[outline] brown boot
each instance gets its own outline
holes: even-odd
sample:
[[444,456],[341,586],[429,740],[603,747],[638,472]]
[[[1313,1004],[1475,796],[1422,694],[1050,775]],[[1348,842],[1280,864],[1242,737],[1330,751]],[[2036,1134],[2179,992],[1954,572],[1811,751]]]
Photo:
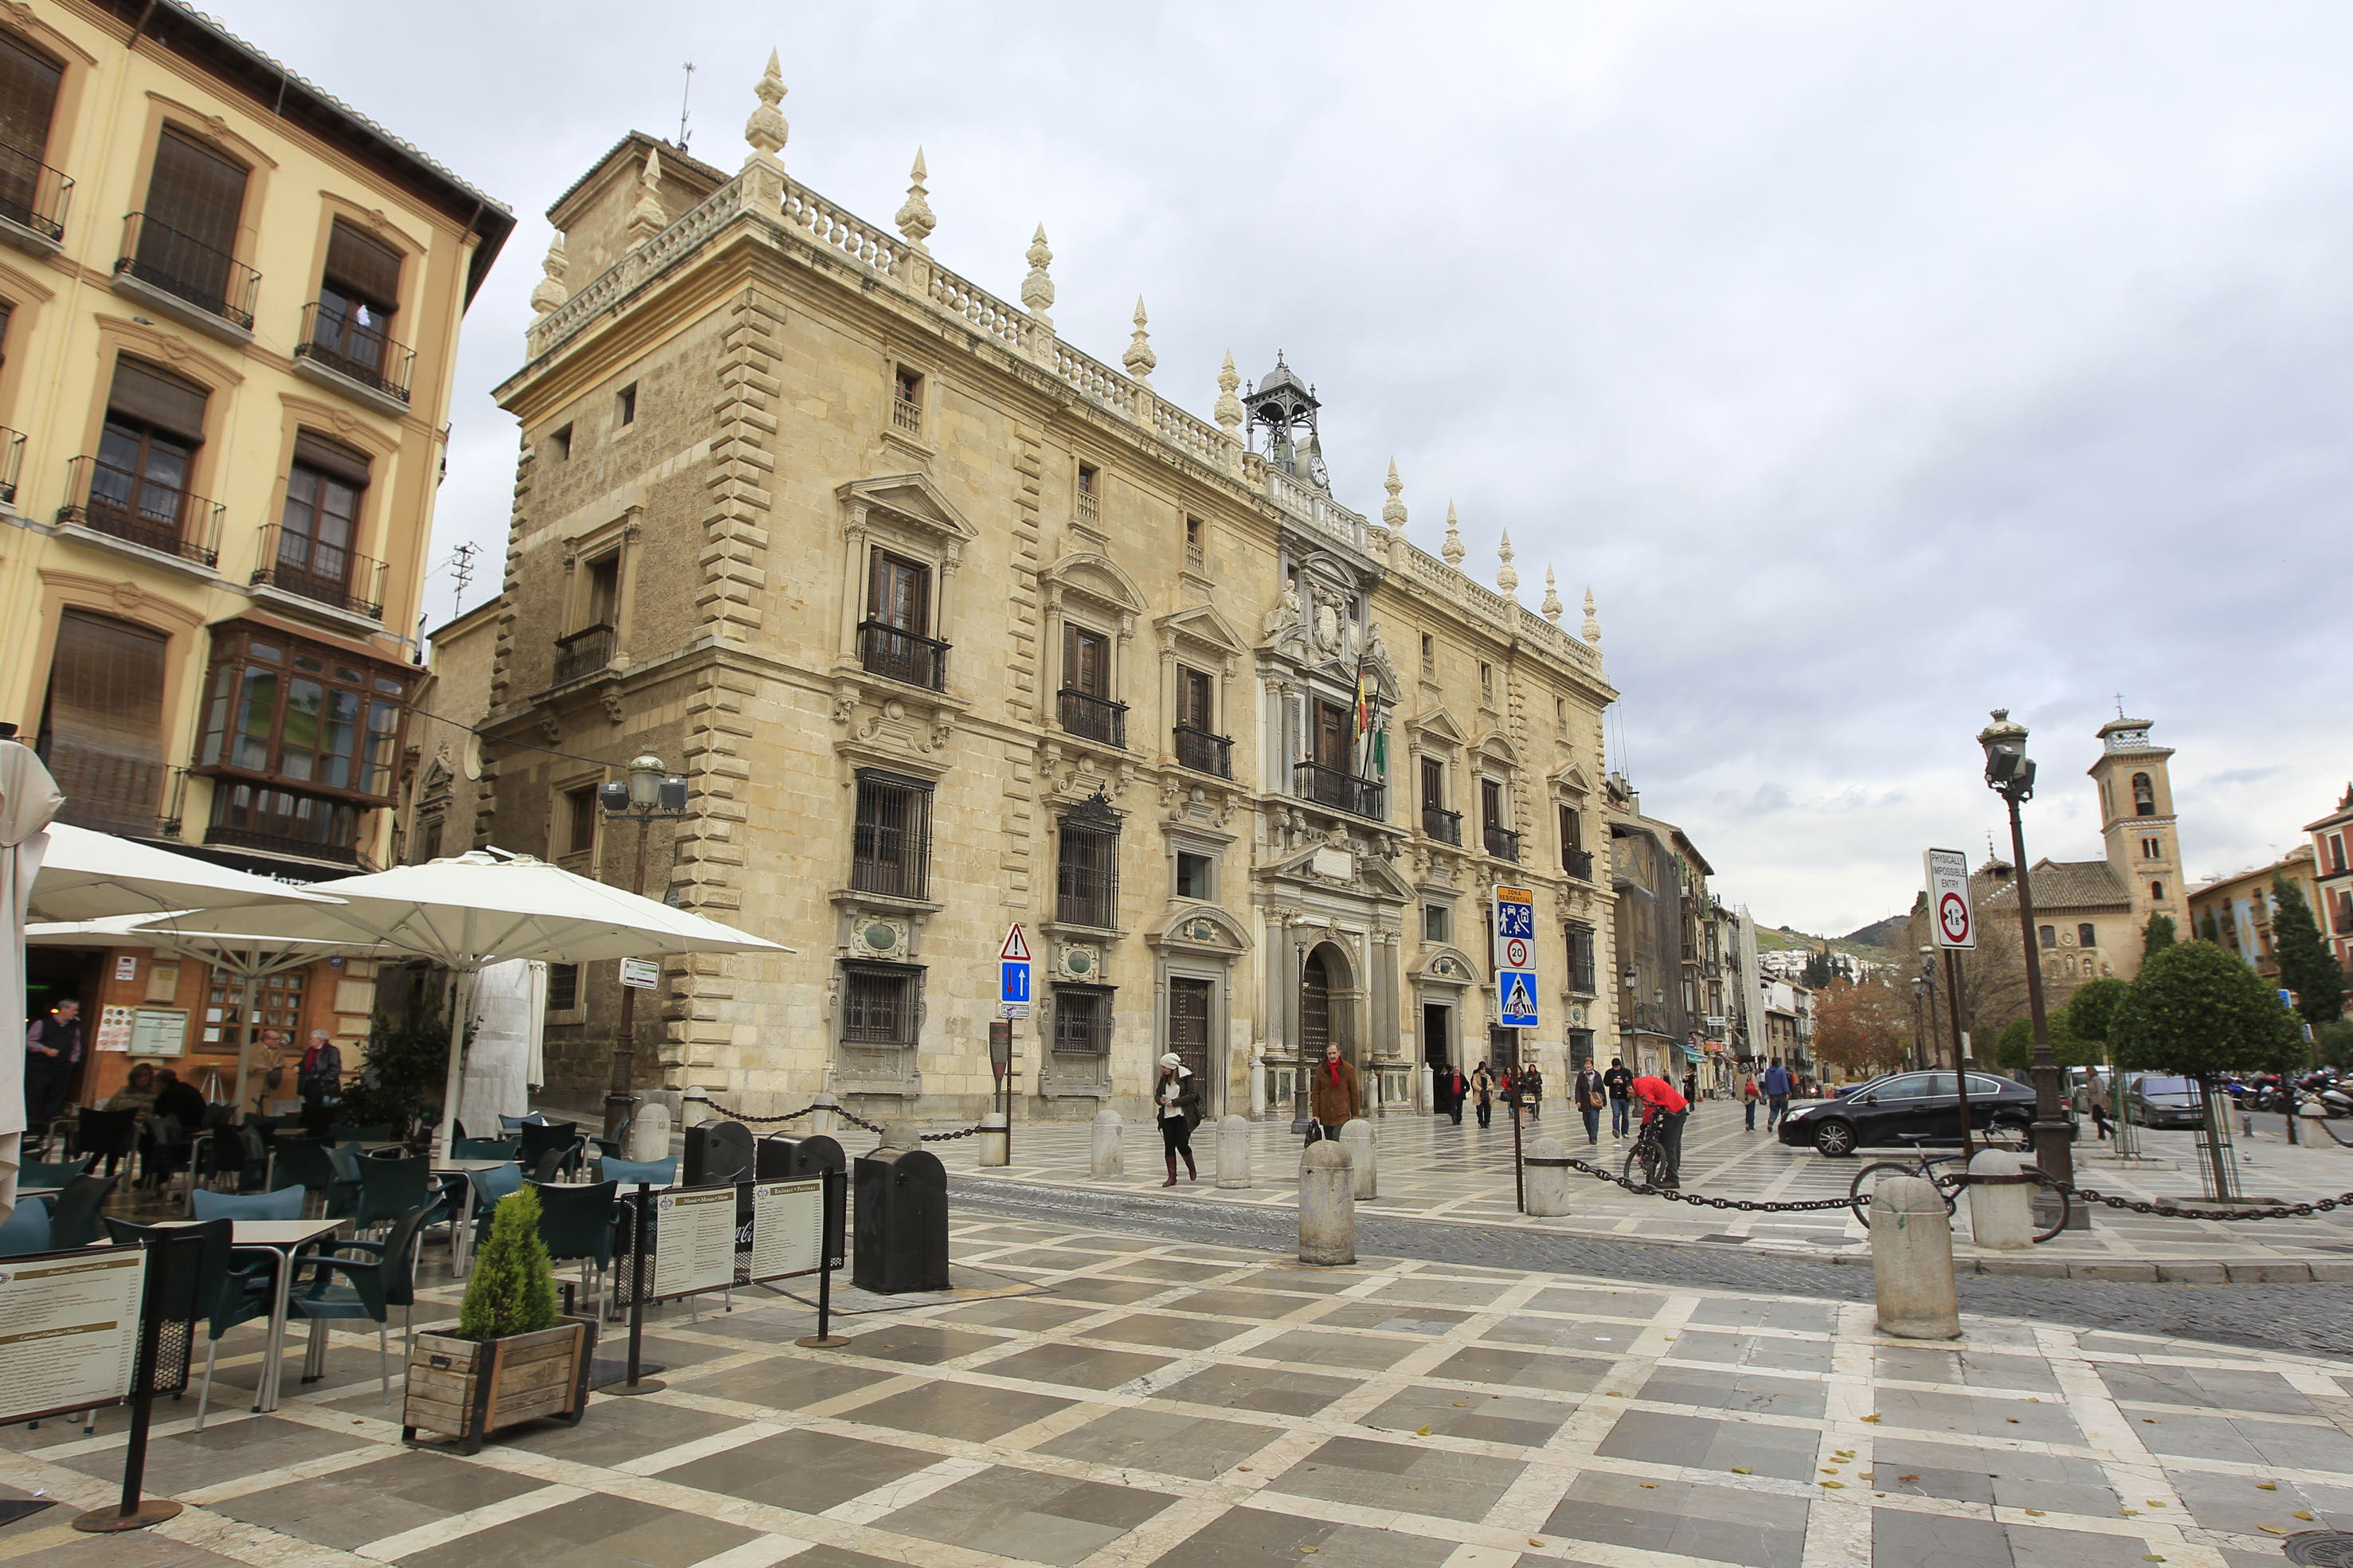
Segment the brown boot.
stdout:
[[1188,1149],[1182,1152],[1188,1180],[1198,1181],[1198,1171],[1192,1152]]
[[1165,1155],[1167,1175],[1163,1186],[1174,1186],[1176,1183],[1176,1155],[1172,1152]]

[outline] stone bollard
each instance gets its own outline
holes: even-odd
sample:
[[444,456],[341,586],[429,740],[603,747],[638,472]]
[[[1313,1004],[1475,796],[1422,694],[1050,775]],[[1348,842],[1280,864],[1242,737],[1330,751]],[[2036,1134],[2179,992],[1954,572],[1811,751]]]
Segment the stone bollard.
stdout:
[[1999,1149],[1984,1149],[1975,1154],[1968,1167],[1971,1180],[1968,1189],[1971,1240],[1978,1247],[2004,1250],[2028,1248],[2033,1245],[2032,1200],[2035,1188],[2031,1183],[2000,1181],[1980,1184],[1982,1177],[2016,1177],[2025,1163],[2017,1153]]
[[1960,1335],[1949,1216],[1941,1195],[1929,1181],[1916,1176],[1897,1176],[1879,1183],[1870,1203],[1871,1244],[1879,1331],[1897,1338],[1949,1339]]
[[1228,1115],[1219,1121],[1217,1135],[1217,1161],[1216,1185],[1222,1189],[1248,1189],[1251,1184],[1251,1135],[1249,1119],[1238,1113]]
[[1369,1121],[1358,1117],[1345,1123],[1340,1131],[1340,1141],[1350,1156],[1354,1175],[1353,1196],[1356,1199],[1377,1198],[1377,1174],[1374,1129]]
[[1121,1137],[1123,1120],[1115,1110],[1106,1107],[1093,1118],[1092,1135],[1090,1176],[1098,1179],[1124,1174],[1124,1158]]
[[984,1167],[1001,1167],[1009,1165],[1009,1131],[1005,1114],[1001,1112],[985,1113],[980,1121],[978,1164]]
[[812,1096],[809,1131],[838,1139],[841,1131],[839,1100],[829,1091],[823,1091]]
[[625,1143],[625,1158],[637,1162],[649,1162],[666,1158],[670,1153],[671,1119],[668,1106],[659,1100],[650,1100],[641,1105],[630,1123]]
[[1336,1141],[1321,1140],[1308,1145],[1301,1160],[1298,1210],[1298,1257],[1302,1263],[1326,1266],[1352,1265],[1355,1261],[1354,1184],[1348,1148]]
[[1524,1182],[1525,1212],[1535,1216],[1563,1216],[1570,1213],[1571,1173],[1566,1163],[1570,1156],[1567,1145],[1558,1137],[1547,1135],[1535,1139],[1525,1150]]
[[1268,1105],[1267,1067],[1261,1052],[1254,1049],[1249,1068],[1250,1119],[1253,1121],[1263,1120],[1267,1114]]
[[711,1107],[709,1090],[697,1087],[689,1087],[681,1092],[680,1124],[681,1129],[691,1128],[714,1118],[717,1114]]
[[918,1150],[923,1146],[918,1124],[910,1119],[891,1120],[883,1123],[877,1148],[902,1151]]

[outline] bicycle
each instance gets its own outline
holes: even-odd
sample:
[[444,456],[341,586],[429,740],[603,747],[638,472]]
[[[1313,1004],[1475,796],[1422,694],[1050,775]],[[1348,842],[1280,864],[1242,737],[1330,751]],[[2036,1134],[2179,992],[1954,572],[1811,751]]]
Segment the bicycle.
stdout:
[[1622,1163],[1621,1174],[1625,1181],[1655,1187],[1663,1185],[1657,1178],[1665,1167],[1665,1152],[1659,1136],[1659,1120],[1654,1118],[1639,1124],[1636,1139]]
[[[1857,1172],[1851,1184],[1850,1205],[1859,1222],[1869,1229],[1871,1199],[1878,1183],[1893,1176],[1912,1176],[1928,1180],[1943,1199],[1948,1216],[1956,1211],[1958,1193],[1964,1184],[1965,1169],[1938,1173],[1938,1166],[1962,1166],[1964,1162],[1956,1142],[1951,1152],[1931,1154],[1922,1145],[1929,1142],[1929,1134],[1902,1134],[1898,1140],[1913,1147],[1913,1159],[1876,1161]],[[2047,1241],[2065,1228],[2072,1205],[2068,1193],[2036,1170],[2030,1170],[2040,1191],[2055,1205],[2056,1222],[2033,1235],[2036,1243]],[[2029,1155],[2032,1146],[2021,1132],[2015,1142],[1988,1132],[1980,1135],[1983,1146]]]

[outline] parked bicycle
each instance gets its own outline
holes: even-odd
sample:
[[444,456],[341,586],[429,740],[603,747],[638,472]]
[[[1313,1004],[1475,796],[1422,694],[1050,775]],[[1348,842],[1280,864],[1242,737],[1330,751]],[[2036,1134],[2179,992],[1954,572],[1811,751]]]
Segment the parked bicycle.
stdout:
[[[1917,1133],[1898,1135],[1898,1141],[1911,1146],[1914,1155],[1910,1159],[1876,1161],[1858,1171],[1851,1184],[1850,1204],[1859,1222],[1869,1227],[1871,1198],[1878,1184],[1893,1176],[1913,1176],[1928,1180],[1943,1199],[1948,1215],[1956,1210],[1958,1194],[1965,1185],[1966,1170],[1957,1143]],[[2047,1241],[2065,1228],[2072,1205],[2068,1192],[2030,1166],[2041,1199],[2048,1199],[2056,1222],[2034,1234],[2035,1242]],[[1982,1136],[1983,1146],[2029,1155],[2032,1146],[2021,1136],[2015,1142],[1989,1134]],[[1925,1146],[1932,1142],[1949,1152],[1932,1152]]]
[[1659,1120],[1655,1118],[1641,1123],[1634,1143],[1625,1157],[1620,1173],[1626,1181],[1654,1186],[1662,1185],[1659,1177],[1664,1173],[1666,1167],[1665,1152],[1659,1134]]

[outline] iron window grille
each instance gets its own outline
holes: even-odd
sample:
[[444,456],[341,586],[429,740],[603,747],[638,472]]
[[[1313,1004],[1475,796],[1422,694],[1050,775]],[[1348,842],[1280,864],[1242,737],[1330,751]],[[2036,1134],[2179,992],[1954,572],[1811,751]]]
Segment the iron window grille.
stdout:
[[1074,806],[1060,824],[1056,919],[1065,923],[1111,930],[1116,926],[1119,828],[1116,815],[1100,794]]
[[1102,1058],[1109,1054],[1113,1013],[1110,988],[1066,985],[1054,986],[1052,1048],[1057,1056]]
[[841,1044],[847,1047],[901,1049],[915,1045],[918,1007],[918,970],[898,966],[860,963],[844,965]]
[[932,785],[877,772],[861,771],[858,773],[850,886],[858,890],[920,900],[927,894]]

